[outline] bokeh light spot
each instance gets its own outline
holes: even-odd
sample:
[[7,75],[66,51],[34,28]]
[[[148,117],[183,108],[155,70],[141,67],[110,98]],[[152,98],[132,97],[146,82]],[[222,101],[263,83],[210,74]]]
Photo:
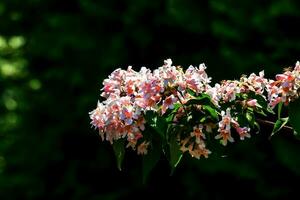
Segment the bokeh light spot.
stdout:
[[10,46],[15,49],[17,49],[21,47],[25,44],[25,40],[24,37],[20,36],[14,36],[10,38],[8,42],[9,46]]
[[31,89],[35,90],[39,90],[40,89],[42,85],[40,81],[36,79],[32,79],[31,81],[30,79],[29,85]]

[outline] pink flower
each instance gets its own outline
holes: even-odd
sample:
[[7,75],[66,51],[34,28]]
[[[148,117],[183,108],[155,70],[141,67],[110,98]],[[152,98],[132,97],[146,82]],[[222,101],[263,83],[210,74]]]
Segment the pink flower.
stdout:
[[205,71],[206,67],[204,64],[200,64],[198,68],[191,66],[187,69],[184,75],[184,78],[186,82],[186,86],[191,89],[197,93],[199,93],[203,91],[208,88],[208,84],[212,81],[209,80],[212,79],[208,77]]
[[139,145],[137,149],[137,154],[140,155],[146,155],[148,152],[147,147],[148,149],[149,144],[150,143],[145,141]]
[[191,156],[195,158],[200,159],[201,156],[205,156],[203,157],[208,158],[208,155],[212,152],[205,147],[206,146],[203,140],[202,139],[200,143],[196,143],[190,140],[191,138],[192,137],[188,137],[180,141],[181,145],[180,149],[183,153],[187,151],[188,151]]
[[232,142],[234,142],[234,140],[231,135],[231,122],[233,121],[231,117],[230,108],[227,108],[226,110],[226,114],[223,110],[221,113],[222,117],[222,119],[219,123],[219,128],[218,130],[219,134],[215,136],[215,139],[221,139],[221,143],[225,146],[227,145],[227,141]]
[[250,99],[252,100],[248,100],[246,104],[250,107],[255,107],[257,104],[257,100],[255,99]]
[[213,103],[218,106],[219,104],[219,102],[222,97],[222,95],[220,91],[221,91],[221,85],[217,83],[216,83],[214,87],[211,87],[206,90],[206,92],[211,98]]
[[146,121],[144,117],[140,116],[136,121],[136,126],[139,127],[140,130],[143,131],[145,130],[145,125]]
[[186,147],[186,146],[190,140],[191,137],[188,137],[184,138],[184,139],[180,141],[181,146],[180,149],[183,153],[189,150],[190,149]]
[[202,139],[205,139],[205,136],[202,130],[203,129],[203,125],[199,124],[201,125],[195,126],[193,128],[193,132],[191,132],[190,136],[191,134],[191,136],[196,138],[196,140],[195,140],[197,144],[200,144]]
[[244,140],[245,136],[246,137],[250,138],[252,136],[248,133],[250,132],[250,128],[246,127],[240,128],[242,127],[237,127],[236,130],[239,135],[241,140]]
[[205,156],[203,157],[208,158],[208,155],[211,154],[211,151],[206,148],[205,147],[204,145],[196,144],[194,147],[194,149],[191,149],[190,147],[189,151],[190,155],[195,158],[198,159],[200,159],[201,156]]
[[126,94],[130,96],[130,95],[134,95],[135,93],[135,86],[136,88],[135,83],[133,80],[128,80],[126,84]]
[[232,109],[228,108],[226,109],[226,113],[223,111],[221,111],[222,119],[219,123],[219,130],[226,129],[226,130],[230,130],[231,118],[230,110]]
[[215,136],[215,139],[221,139],[221,143],[225,146],[227,145],[227,141],[232,142],[234,142],[234,140],[231,135],[231,131],[229,130],[221,130],[219,134]]
[[126,125],[131,125],[133,122],[133,107],[123,107],[120,117],[123,121],[124,120]]
[[175,103],[179,100],[175,97],[174,96],[173,94],[169,96],[164,100],[163,99],[162,109],[161,107],[162,111],[162,115],[165,113],[168,108],[171,109],[175,108],[174,107],[174,103]]

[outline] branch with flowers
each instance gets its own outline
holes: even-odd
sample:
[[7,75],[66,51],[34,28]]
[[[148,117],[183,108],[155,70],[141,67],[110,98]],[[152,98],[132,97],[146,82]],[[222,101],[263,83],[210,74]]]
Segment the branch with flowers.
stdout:
[[[104,81],[101,95],[104,100],[98,103],[96,109],[90,112],[91,124],[98,129],[102,140],[107,140],[112,144],[117,160],[118,168],[121,169],[126,147],[143,156],[146,176],[162,155],[166,156],[173,170],[175,169],[184,154],[188,154],[192,157],[198,159],[202,157],[207,158],[213,151],[212,142],[217,140],[220,144],[225,146],[238,140],[244,140],[260,130],[260,125],[268,123],[274,126],[270,137],[282,129],[292,130],[296,138],[300,132],[299,122],[300,116],[300,103],[298,99],[300,92],[300,63],[297,62],[295,68],[287,69],[284,73],[276,75],[274,80],[265,78],[263,70],[257,75],[253,73],[248,76],[243,76],[239,80],[225,80],[212,86],[211,79],[205,71],[206,67],[203,63],[196,67],[191,66],[185,71],[179,66],[173,66],[171,59],[164,60],[164,65],[153,71],[143,67],[137,72],[130,67],[126,70],[117,69]],[[276,116],[275,122],[263,120],[269,116]],[[282,116],[282,110],[288,110],[288,116]],[[288,123],[293,127],[287,126]]]

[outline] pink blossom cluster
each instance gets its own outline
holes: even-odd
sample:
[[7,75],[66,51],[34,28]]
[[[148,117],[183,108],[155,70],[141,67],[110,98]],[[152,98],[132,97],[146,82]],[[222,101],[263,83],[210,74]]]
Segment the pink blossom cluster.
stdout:
[[274,107],[280,102],[282,102],[288,105],[290,101],[298,98],[299,96],[300,84],[300,62],[297,62],[295,67],[293,71],[288,70],[282,74],[280,74],[276,75],[276,80],[270,80],[269,84],[267,85],[268,97],[268,102],[269,100],[271,106]]
[[[137,150],[137,154],[146,154],[149,142],[143,139],[143,134],[147,122],[145,118],[146,112],[151,110],[163,116],[177,104],[181,105],[174,118],[174,122],[178,121],[185,113],[185,104],[190,100],[196,98],[187,91],[193,91],[196,95],[204,93],[210,96],[213,104],[220,110],[219,115],[219,121],[215,123],[210,122],[200,123],[194,126],[193,130],[190,134],[182,136],[178,136],[181,151],[188,151],[191,156],[198,158],[202,156],[206,157],[211,153],[206,147],[205,139],[207,134],[214,134],[215,139],[219,139],[223,145],[227,145],[227,142],[233,142],[232,131],[237,134],[242,141],[245,137],[250,137],[250,128],[247,126],[242,127],[238,122],[236,113],[232,107],[224,108],[225,103],[236,103],[238,95],[252,92],[263,97],[266,101],[271,109],[281,102],[287,105],[291,101],[299,97],[300,85],[300,63],[298,62],[293,70],[289,70],[276,76],[275,80],[265,79],[263,70],[259,75],[253,74],[247,77],[243,75],[239,81],[226,80],[211,86],[211,79],[205,71],[206,67],[203,63],[197,67],[189,66],[185,72],[180,66],[173,66],[171,59],[164,60],[164,65],[153,71],[143,67],[138,72],[133,70],[129,65],[128,70],[117,69],[106,79],[103,81],[102,96],[105,100],[98,103],[97,108],[90,113],[91,123],[94,127],[99,129],[99,132],[103,140],[107,140],[112,143],[120,138],[124,138],[128,141],[127,146]],[[245,99],[243,106],[254,108],[260,107],[256,99]],[[201,110],[201,105],[197,105]]]

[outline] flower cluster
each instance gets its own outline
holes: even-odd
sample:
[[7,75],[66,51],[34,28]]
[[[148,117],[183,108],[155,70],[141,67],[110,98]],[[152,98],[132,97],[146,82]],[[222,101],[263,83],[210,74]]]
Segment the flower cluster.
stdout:
[[226,80],[211,86],[211,79],[205,71],[206,67],[203,63],[197,67],[191,66],[185,71],[179,66],[173,66],[171,59],[164,60],[164,65],[153,71],[143,67],[139,71],[135,71],[129,66],[127,70],[117,69],[103,82],[102,95],[104,101],[98,103],[97,108],[90,113],[91,123],[94,127],[99,129],[99,133],[103,140],[109,140],[112,144],[117,140],[127,140],[127,146],[137,150],[138,154],[148,154],[149,147],[154,149],[152,141],[158,134],[165,145],[174,145],[170,141],[173,137],[181,152],[188,152],[193,157],[198,158],[202,156],[207,157],[212,152],[207,148],[208,138],[218,139],[223,146],[230,142],[234,142],[236,137],[242,139],[251,137],[250,133],[257,125],[255,118],[256,113],[272,112],[277,105],[281,103],[287,105],[299,97],[300,83],[300,63],[298,62],[293,70],[287,70],[282,74],[277,75],[274,80],[264,78],[263,70],[257,75],[253,73],[248,76],[242,76],[239,81],[235,80]]

